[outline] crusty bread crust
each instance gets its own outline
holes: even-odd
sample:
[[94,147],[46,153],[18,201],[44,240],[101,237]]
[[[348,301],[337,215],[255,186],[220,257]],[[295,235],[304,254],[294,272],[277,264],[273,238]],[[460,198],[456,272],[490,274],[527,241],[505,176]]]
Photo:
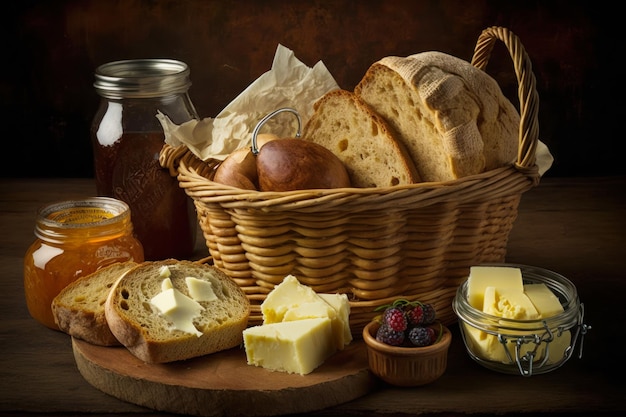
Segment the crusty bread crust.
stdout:
[[496,81],[483,71],[460,59],[440,52],[431,51],[404,57],[385,57],[371,66],[355,89],[355,94],[365,101],[392,126],[408,149],[423,181],[447,181],[479,173],[512,163],[517,155],[519,124],[519,115],[513,105],[502,93]]
[[402,142],[397,140],[391,128],[384,119],[370,109],[371,108],[351,92],[344,90],[334,90],[321,97],[314,105],[314,113],[305,126],[303,133],[303,139],[317,143],[332,151],[343,163],[347,170],[352,186],[360,188],[375,187],[385,187],[415,183],[420,181],[418,172],[408,151]]
[[107,346],[120,346],[119,342],[110,330],[105,317],[104,305],[109,292],[119,277],[138,264],[133,260],[114,264],[104,267],[89,275],[80,278],[63,289],[53,300],[51,306],[54,318],[60,330],[74,337],[96,345]]
[[[228,349],[240,345],[243,340],[242,332],[246,328],[250,311],[250,304],[243,290],[231,279],[220,270],[212,266],[195,262],[169,259],[164,261],[146,262],[135,267],[122,277],[111,290],[105,304],[106,319],[112,332],[121,343],[138,358],[149,363],[163,363],[187,359]],[[195,327],[203,333],[199,336],[172,328],[172,324],[151,305],[150,300],[162,291],[161,285],[164,279],[160,274],[160,270],[165,264],[171,272],[170,278],[174,288],[189,296],[185,278],[192,277],[210,282],[218,299],[213,301],[198,301],[204,308],[200,316],[194,320]]]

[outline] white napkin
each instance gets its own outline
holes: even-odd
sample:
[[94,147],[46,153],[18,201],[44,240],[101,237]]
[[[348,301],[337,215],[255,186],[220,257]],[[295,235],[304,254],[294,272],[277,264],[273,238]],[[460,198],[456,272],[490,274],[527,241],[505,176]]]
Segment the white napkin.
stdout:
[[[298,110],[303,126],[312,115],[314,102],[326,93],[339,87],[335,80],[321,60],[312,69],[297,59],[291,50],[279,44],[277,48],[271,70],[263,74],[249,86],[214,118],[206,118],[200,121],[194,120],[178,125],[174,124],[169,118],[161,113],[156,114],[165,132],[165,142],[174,147],[184,144],[198,157],[203,160],[212,159],[223,160],[233,151],[239,148],[251,146],[252,132],[259,121],[266,115],[279,108],[290,107]],[[261,131],[274,133],[280,137],[294,137],[298,130],[297,119],[291,113],[282,113],[266,123]]]
[[554,157],[550,152],[546,144],[538,140],[536,151],[536,163],[538,167],[539,174],[542,176],[549,170],[552,165],[554,161]]

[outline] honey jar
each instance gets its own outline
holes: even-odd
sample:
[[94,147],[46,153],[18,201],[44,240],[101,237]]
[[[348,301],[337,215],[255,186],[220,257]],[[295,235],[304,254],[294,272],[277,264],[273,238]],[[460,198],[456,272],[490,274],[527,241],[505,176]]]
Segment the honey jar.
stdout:
[[168,258],[185,259],[192,255],[195,247],[197,227],[197,218],[193,202],[179,186],[178,180],[159,164],[159,157],[165,138],[163,129],[157,117],[158,112],[169,118],[173,123],[179,124],[199,118],[188,94],[191,85],[189,68],[184,62],[167,59],[139,59],[110,62],[96,68],[94,87],[101,99],[99,108],[94,116],[91,129],[97,195],[116,198],[125,202],[130,206],[135,231],[144,248],[145,258],[152,261]]
[[24,261],[24,286],[26,302],[30,315],[39,322],[52,329],[58,330],[51,311],[52,300],[66,286],[80,277],[88,275],[101,268],[117,262],[129,261],[144,262],[144,255],[142,245],[134,236],[130,210],[128,204],[115,199],[103,197],[95,197],[82,200],[57,202],[47,205],[38,211],[34,231],[36,238],[25,254]]

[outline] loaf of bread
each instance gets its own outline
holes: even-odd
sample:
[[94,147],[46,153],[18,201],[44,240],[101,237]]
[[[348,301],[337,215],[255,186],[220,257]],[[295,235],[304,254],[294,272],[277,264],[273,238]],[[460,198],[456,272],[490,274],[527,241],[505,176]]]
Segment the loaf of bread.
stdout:
[[96,345],[107,346],[121,345],[110,330],[105,317],[104,305],[110,290],[121,275],[138,264],[132,261],[113,264],[105,267],[89,275],[80,278],[63,289],[53,300],[51,306],[54,319],[60,330],[74,337]]
[[135,356],[148,363],[162,363],[176,361],[209,354],[238,346],[243,342],[243,331],[247,326],[250,310],[250,304],[242,289],[229,277],[213,266],[194,262],[169,259],[164,261],[146,262],[132,269],[119,279],[110,292],[105,304],[106,319],[113,334]]
[[342,161],[348,172],[352,186],[361,188],[372,187],[384,187],[414,183],[420,181],[417,169],[405,145],[397,139],[386,121],[373,111],[353,93],[345,90],[334,90],[321,97],[314,105],[314,112],[303,129],[303,139],[317,143],[330,150]]
[[372,64],[353,92],[390,124],[408,149],[423,181],[445,181],[476,174],[512,163],[516,157],[518,145],[519,115],[512,103],[503,95],[496,81],[483,71],[460,59],[440,52],[421,53],[405,57],[386,57]]

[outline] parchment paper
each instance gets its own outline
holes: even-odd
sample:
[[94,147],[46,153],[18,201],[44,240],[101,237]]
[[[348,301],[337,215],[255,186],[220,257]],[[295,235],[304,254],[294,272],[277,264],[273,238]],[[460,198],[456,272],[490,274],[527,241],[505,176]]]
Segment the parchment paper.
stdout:
[[[321,60],[312,68],[307,66],[297,59],[293,51],[279,44],[277,48],[271,69],[262,75],[243,91],[214,118],[205,118],[199,121],[193,120],[178,126],[161,113],[157,114],[165,134],[165,141],[172,146],[184,144],[198,157],[203,160],[212,159],[223,160],[235,149],[251,146],[252,132],[257,123],[266,115],[279,108],[290,107],[298,111],[303,126],[312,115],[314,102],[326,93],[339,87],[335,80]],[[270,132],[282,137],[294,137],[298,129],[297,120],[292,113],[282,113],[266,123],[260,132]]]

